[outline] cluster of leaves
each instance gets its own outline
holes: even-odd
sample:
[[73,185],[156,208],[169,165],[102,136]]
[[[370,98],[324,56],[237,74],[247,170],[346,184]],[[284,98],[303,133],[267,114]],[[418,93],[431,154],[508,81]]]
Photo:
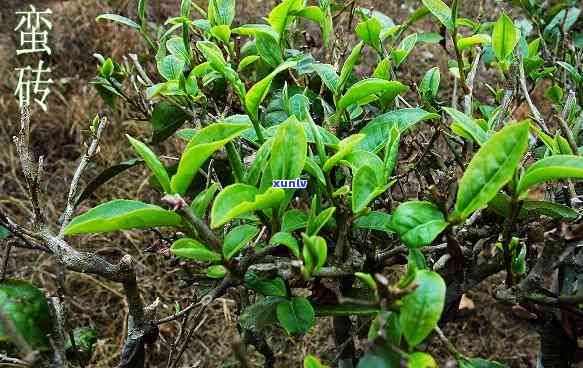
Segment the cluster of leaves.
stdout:
[[[459,0],[454,0],[451,7],[439,0],[427,0],[400,25],[380,12],[362,8],[353,9],[360,18],[354,30],[359,40],[342,62],[336,61],[337,43],[333,42],[333,13],[345,11],[345,5],[323,0],[312,6],[304,0],[284,0],[271,10],[264,23],[235,25],[235,0],[211,0],[206,11],[189,0],[181,1],[180,15],[159,26],[147,21],[145,0],[138,1],[138,21],[110,13],[97,18],[127,25],[141,34],[152,51],[143,58],[156,76],[148,75],[138,61],[123,65],[100,56],[99,75],[94,82],[102,96],[113,106],[119,97],[149,116],[153,132],[149,145],[130,136],[126,137],[139,158],[107,169],[88,186],[78,200],[86,199],[95,188],[124,170],[143,162],[153,172],[152,186],[176,204],[174,209],[130,199],[116,199],[97,206],[73,219],[64,232],[69,235],[164,227],[177,238],[168,249],[175,256],[204,265],[208,278],[232,285],[244,285],[255,301],[241,312],[239,323],[242,329],[263,333],[271,326],[280,326],[290,335],[302,335],[315,325],[316,316],[357,316],[370,319],[369,348],[358,362],[358,367],[394,367],[406,361],[410,367],[436,367],[433,357],[416,349],[437,326],[446,305],[447,279],[431,268],[424,251],[443,236],[447,238],[449,252],[458,269],[465,267],[464,255],[454,234],[477,211],[486,207],[506,222],[511,233],[502,235],[499,248],[512,283],[527,272],[525,245],[513,234],[515,221],[531,216],[547,216],[570,222],[579,216],[573,208],[560,203],[531,199],[529,191],[544,183],[583,177],[583,158],[579,157],[581,105],[569,101],[562,89],[574,90],[576,101],[582,101],[583,73],[580,69],[580,37],[573,50],[563,48],[561,60],[549,48],[560,43],[581,13],[577,6],[552,7],[547,14],[531,0],[519,1],[530,20],[514,21],[503,12],[495,22],[478,22],[458,17]],[[537,119],[512,122],[503,103],[506,89],[487,85],[491,103],[472,100],[474,63],[482,62],[510,81],[519,65],[533,86],[546,78],[554,82],[546,93],[570,130],[553,134]],[[439,43],[449,34],[456,57],[448,62],[449,77],[456,79],[469,102],[464,112],[440,102],[441,71],[436,66],[428,70],[417,85],[418,107],[411,107],[403,96],[416,97],[408,85],[396,80],[399,70],[420,43]],[[440,136],[457,159],[447,163],[464,168],[455,193],[440,193],[435,185],[427,189],[422,200],[404,200],[395,207],[393,188],[398,181],[424,168],[424,159]],[[414,164],[400,164],[399,149],[422,122],[434,135]],[[406,245],[406,270],[394,284],[389,282],[379,255],[395,246],[395,242]],[[320,27],[324,59],[331,63],[319,62],[303,47],[297,47],[299,31],[306,21]],[[177,165],[166,166],[150,146],[173,136],[184,142]],[[407,33],[416,21],[429,15],[438,21],[443,32]],[[360,78],[354,70],[368,48],[377,59],[372,74]],[[273,188],[273,180],[308,179],[307,189]],[[464,367],[498,366],[492,362],[455,355]],[[222,160],[229,165],[225,175],[217,176],[208,159]],[[321,284],[326,277],[338,283],[339,296]],[[325,367],[311,355],[304,361],[304,367]],[[467,164],[452,144],[461,142],[468,154]],[[123,82],[131,74],[136,96],[131,96]],[[308,288],[312,296],[299,296],[296,288]],[[527,152],[533,153],[536,161],[527,165]],[[196,128],[182,128],[187,121],[194,121]],[[273,255],[275,259],[263,260],[259,255]],[[208,180],[197,180],[203,171]]]

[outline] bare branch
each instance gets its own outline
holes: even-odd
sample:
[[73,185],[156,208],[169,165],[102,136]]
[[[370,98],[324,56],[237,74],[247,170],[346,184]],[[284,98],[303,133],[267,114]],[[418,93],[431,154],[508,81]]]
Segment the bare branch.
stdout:
[[518,65],[519,71],[519,79],[521,88],[524,96],[535,121],[539,126],[545,133],[550,134],[550,132],[540,112],[537,108],[532,101],[527,87],[525,74],[523,62],[523,58],[520,54],[519,57]]

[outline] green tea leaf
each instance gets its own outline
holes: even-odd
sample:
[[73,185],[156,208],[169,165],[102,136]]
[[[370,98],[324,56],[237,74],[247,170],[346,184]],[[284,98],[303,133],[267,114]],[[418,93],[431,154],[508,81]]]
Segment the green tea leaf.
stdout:
[[184,44],[182,37],[173,37],[166,41],[166,47],[170,53],[187,64],[188,65],[192,64],[191,57]]
[[177,214],[154,205],[144,203],[139,201],[131,200],[114,200],[109,202],[101,204],[74,218],[65,229],[64,234],[69,235],[88,233],[96,233],[132,229],[142,229],[163,226],[177,226],[181,224],[181,217]]
[[223,54],[221,50],[217,45],[212,42],[208,41],[198,41],[196,44],[197,47],[202,53],[206,59],[212,67],[214,69],[222,73],[226,66],[226,62],[224,58]]
[[183,72],[185,65],[185,61],[173,55],[169,55],[164,57],[158,65],[158,70],[161,76],[168,80],[168,81],[173,80],[179,80]]
[[381,25],[378,19],[373,17],[358,24],[355,31],[362,41],[374,48],[377,52],[381,53],[381,41],[380,37],[381,29]]
[[214,197],[218,187],[217,183],[213,183],[210,187],[205,190],[200,192],[194,199],[191,204],[191,206],[195,212],[196,215],[201,218],[204,218],[209,205]]
[[322,170],[318,164],[316,164],[314,160],[309,157],[306,157],[306,159],[304,169],[307,172],[315,178],[324,186],[326,185],[326,180],[324,174]]
[[102,14],[104,15],[99,15],[96,19],[97,21],[104,20],[108,20],[116,22],[130,27],[135,29],[139,29],[140,27],[137,23],[130,19],[126,17],[115,14]]
[[454,121],[451,128],[455,133],[465,138],[472,139],[477,142],[481,146],[483,146],[489,138],[489,135],[475,120],[461,112],[455,109],[447,107],[443,107],[443,110],[451,116]]
[[400,323],[405,338],[412,348],[422,342],[425,338],[431,332],[438,322],[444,307],[446,287],[445,283],[439,275],[432,271],[422,270],[417,272],[414,282],[418,287],[411,293],[402,298],[402,306],[400,312]]
[[304,261],[305,267],[310,274],[315,271],[319,271],[326,261],[327,257],[327,245],[325,239],[319,236],[308,236],[304,233],[302,233],[303,244],[304,244],[302,251],[302,257]]
[[329,64],[324,64],[316,63],[312,65],[313,69],[318,75],[322,81],[335,96],[339,92],[340,78],[333,66]]
[[216,151],[221,148],[227,143],[249,128],[249,125],[245,123],[240,124],[232,123],[215,123],[200,130],[191,138],[181,157],[176,174],[171,178],[171,186],[173,191],[182,195],[185,194],[202,164]]
[[281,64],[268,75],[260,81],[253,85],[249,91],[248,90],[245,96],[245,107],[252,120],[257,121],[258,119],[258,111],[260,105],[267,95],[271,86],[271,84],[276,75],[289,68],[293,67],[298,63],[295,61],[287,61]]
[[276,67],[283,63],[282,51],[277,40],[269,33],[260,31],[256,33],[256,44],[257,50],[262,59],[268,64],[275,68]]
[[284,213],[282,220],[282,226],[281,230],[285,232],[289,232],[300,229],[305,228],[307,224],[308,215],[304,212],[297,209],[292,208]]
[[219,26],[214,26],[210,29],[210,33],[217,39],[226,44],[228,45],[231,34],[231,30],[229,25],[217,25]]
[[354,275],[358,278],[366,285],[372,290],[376,293],[377,289],[376,281],[374,279],[371,274],[359,272],[355,272]]
[[333,215],[336,209],[335,207],[330,207],[320,212],[314,219],[310,218],[308,222],[306,231],[307,235],[311,236],[313,235],[317,235],[323,226],[326,225]]
[[166,169],[155,154],[151,150],[149,147],[140,141],[126,134],[126,136],[135,151],[145,162],[155,176],[158,181],[166,193],[171,193],[170,180]]
[[268,22],[278,34],[280,39],[283,34],[294,17],[293,13],[298,11],[302,9],[304,5],[302,0],[285,0],[279,4],[270,12],[267,20]]
[[415,352],[409,355],[409,368],[438,368],[437,364],[431,355],[421,352]]
[[276,306],[286,300],[284,297],[266,297],[249,306],[244,310],[239,319],[239,323],[241,327],[248,330],[259,331],[270,325],[277,323]]
[[409,201],[401,204],[394,212],[391,218],[392,221],[391,228],[398,233],[401,240],[408,246],[414,248],[428,245],[432,243],[435,239],[448,225],[443,214],[434,204],[424,201]]
[[364,134],[356,134],[348,137],[342,140],[339,144],[339,150],[331,157],[325,162],[323,167],[323,171],[326,172],[330,171],[334,166],[354,149],[364,138]]
[[529,188],[535,185],[548,181],[570,178],[583,178],[583,157],[571,155],[554,155],[538,161],[529,167],[519,181],[517,187],[517,192],[523,194]]
[[388,233],[392,233],[394,232],[391,226],[391,215],[383,212],[377,211],[372,211],[368,213],[360,216],[353,221],[352,226],[355,228],[359,228],[363,229],[383,231]]
[[319,24],[321,24],[323,20],[324,15],[321,9],[317,6],[307,6],[302,9],[293,13],[296,16],[302,17],[313,21]]
[[278,33],[270,26],[266,24],[245,24],[231,30],[232,33],[245,36],[254,36],[258,32],[266,32],[271,34],[274,38],[278,39],[279,37]]
[[216,151],[224,146],[228,142],[225,140],[212,143],[199,144],[187,149],[184,151],[180,160],[176,174],[171,178],[171,185],[173,192],[184,195],[188,189],[192,181],[197,174],[199,169],[208,158]]
[[440,72],[438,67],[434,67],[427,71],[422,80],[419,87],[419,91],[423,94],[428,94],[434,97],[436,96],[439,88],[440,80]]
[[188,238],[181,238],[174,242],[170,248],[170,252],[179,257],[184,258],[193,259],[197,261],[206,262],[217,262],[222,259],[220,254],[208,249],[205,245],[194,239]]
[[401,43],[398,48],[393,50],[392,54],[391,54],[396,68],[398,68],[411,52],[417,42],[417,33],[406,36]]
[[344,63],[341,70],[337,93],[338,94],[343,90],[347,83],[352,73],[353,69],[355,65],[358,61],[360,57],[364,43],[362,40],[361,42],[354,47],[351,51],[351,53]]
[[114,64],[111,58],[108,58],[102,65],[100,70],[100,74],[105,78],[108,78],[112,76],[114,71]]
[[345,110],[348,106],[358,102],[366,97],[370,96],[371,94],[382,93],[392,93],[396,95],[407,91],[409,87],[397,81],[391,81],[375,78],[368,78],[370,79],[365,79],[358,82],[349,88],[346,93],[342,96],[338,103],[337,109],[341,111]]
[[304,358],[303,364],[303,368],[330,368],[326,365],[322,364],[318,358],[312,355],[309,355]]
[[285,195],[284,190],[277,188],[271,188],[263,193],[259,193],[258,189],[253,186],[241,183],[237,183],[226,187],[216,197],[211,210],[211,227],[216,228],[222,225],[240,215],[250,212],[256,211],[273,207],[277,205],[284,199]]
[[290,249],[292,253],[295,257],[299,257],[300,253],[298,243],[296,239],[288,232],[281,231],[275,234],[270,238],[269,244],[275,246],[279,245],[283,245]]
[[249,66],[256,62],[256,61],[260,59],[260,56],[258,55],[250,55],[245,57],[240,61],[237,71],[240,72],[244,70]]
[[451,9],[441,0],[422,0],[423,5],[437,18],[449,31],[453,31],[454,25],[451,17],[452,13]]
[[271,139],[266,141],[256,152],[254,162],[246,169],[244,177],[243,182],[250,185],[256,185],[262,172],[263,172],[269,163],[269,158],[271,154],[273,140]]
[[232,229],[225,237],[223,243],[223,255],[226,260],[229,260],[242,249],[259,233],[259,229],[255,226],[249,225],[241,225]]
[[455,219],[464,219],[478,209],[486,205],[498,192],[503,186],[511,180],[527,148],[529,135],[527,122],[508,125],[493,135],[478,151],[470,162],[463,176],[460,180],[454,212],[451,217]]
[[498,60],[505,60],[513,51],[518,41],[518,31],[515,27],[511,19],[504,12],[502,14],[494,26],[492,34],[492,46],[495,54]]
[[388,180],[392,174],[395,168],[397,162],[400,140],[400,133],[397,127],[393,127],[390,133],[385,149],[385,154],[383,164],[383,175],[385,180]]
[[368,151],[362,150],[354,150],[344,157],[343,162],[347,162],[350,166],[354,175],[362,166],[368,166],[373,169],[378,183],[385,182],[383,163],[377,155]]
[[405,108],[383,114],[376,117],[367,124],[359,133],[366,135],[364,139],[359,143],[358,148],[373,152],[377,152],[385,146],[391,134],[393,127],[398,128],[401,134],[415,124],[423,120],[440,118],[438,114],[428,112],[419,108]]
[[477,45],[483,44],[487,44],[491,42],[491,39],[489,35],[485,34],[478,34],[467,37],[461,38],[457,41],[457,46],[459,50],[463,50],[470,47]]
[[365,165],[358,170],[354,176],[352,182],[352,209],[353,213],[357,213],[365,209],[371,201],[384,192],[390,186],[385,186],[380,183],[378,179],[378,174],[369,166]]
[[303,127],[298,123],[296,118],[292,116],[278,127],[276,134],[273,140],[270,166],[273,179],[294,179],[298,178],[303,170],[307,154],[307,138]]
[[276,277],[272,279],[262,277],[253,271],[251,269],[245,273],[244,278],[244,283],[246,287],[259,293],[265,296],[278,296],[287,297],[287,289],[283,279],[280,277]]
[[211,278],[220,279],[224,278],[226,275],[228,271],[227,270],[224,266],[220,265],[213,265],[207,268],[207,276]]
[[241,116],[232,116],[221,122],[217,122],[195,132],[190,138],[186,148],[189,149],[197,145],[232,140],[251,127],[251,124],[246,116],[241,119],[235,118]]
[[307,333],[315,323],[315,315],[313,307],[307,299],[303,297],[295,297],[290,300],[284,301],[277,305],[277,317],[279,321],[289,335],[294,335],[300,333]]
[[234,19],[235,15],[235,0],[209,0],[208,13],[208,19],[212,26],[223,25],[231,25]]

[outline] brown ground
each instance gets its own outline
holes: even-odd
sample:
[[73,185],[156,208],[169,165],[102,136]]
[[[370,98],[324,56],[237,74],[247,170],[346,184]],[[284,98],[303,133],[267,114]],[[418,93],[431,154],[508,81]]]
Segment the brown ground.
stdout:
[[[37,1],[4,0],[0,13],[0,125],[0,205],[20,219],[26,219],[29,211],[23,192],[24,185],[10,137],[17,131],[19,114],[13,93],[15,84],[14,68],[26,65],[28,58],[14,56],[16,39],[14,10],[35,2],[39,8],[49,7],[54,11],[51,39],[53,54],[46,62],[53,68],[52,77],[55,82],[49,102],[49,112],[36,111],[33,115],[33,138],[37,154],[46,156],[46,208],[50,218],[56,223],[57,215],[63,208],[69,181],[87,136],[84,131],[96,112],[105,112],[111,120],[100,152],[89,172],[88,178],[110,165],[133,156],[122,138],[125,132],[144,137],[148,135],[146,123],[127,119],[126,112],[112,112],[104,106],[88,82],[95,74],[95,60],[91,55],[97,52],[120,59],[124,55],[145,49],[132,32],[114,25],[94,22],[96,15],[108,12],[119,12],[135,16],[134,1],[103,0]],[[468,319],[448,324],[444,331],[463,354],[501,360],[513,367],[533,367],[537,344],[537,335],[493,300],[492,291],[500,279],[488,280],[469,295],[477,307]],[[90,367],[111,367],[117,362],[126,313],[119,285],[85,275],[69,273],[66,288],[74,326],[94,326],[99,332],[99,342]],[[122,253],[130,253],[139,263],[139,279],[147,303],[159,296],[164,304],[159,315],[171,314],[174,302],[187,303],[193,289],[184,288],[184,271],[161,257],[143,252],[153,238],[152,233],[125,232],[115,235],[85,237],[72,240],[78,248],[95,250],[107,258],[118,259]],[[204,326],[186,351],[183,367],[226,367],[235,365],[230,343],[237,335],[233,302],[221,298],[209,309]],[[279,366],[297,366],[305,354],[314,353],[326,360],[335,357],[329,319],[321,319],[308,335],[301,339],[291,339],[278,332],[273,334],[270,342],[277,354]],[[16,249],[9,264],[9,276],[27,279],[44,288],[48,294],[55,293],[55,264],[50,256]],[[96,197],[84,203],[85,207],[116,198],[139,198],[146,201],[159,201],[147,187],[147,171],[142,168],[134,168],[98,190]],[[419,81],[423,72],[437,63],[442,69],[442,85],[447,92],[449,82],[445,76],[447,58],[445,52],[436,45],[416,50],[401,72],[400,78],[406,82]],[[377,0],[362,2],[384,12],[397,21],[402,20],[417,1],[398,2]],[[275,1],[240,1],[238,21],[251,20],[257,23]],[[152,13],[160,20],[176,13],[178,0],[150,0]],[[162,338],[148,356],[148,367],[162,366],[168,351]],[[430,347],[444,366],[449,357],[436,340]],[[463,14],[474,16],[478,13],[477,1],[464,1]],[[176,326],[166,325],[161,328],[162,337],[170,339],[176,331]],[[492,1],[483,18],[494,18]],[[261,359],[257,353],[251,353],[258,366]],[[431,26],[428,21],[418,26],[426,29]]]

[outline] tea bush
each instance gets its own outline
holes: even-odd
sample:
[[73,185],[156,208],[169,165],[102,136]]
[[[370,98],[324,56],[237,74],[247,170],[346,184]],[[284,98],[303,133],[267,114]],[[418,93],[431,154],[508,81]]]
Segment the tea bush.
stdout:
[[[108,168],[80,189],[79,181],[107,126],[106,118],[97,116],[89,126],[91,142],[76,171],[58,232],[51,230],[39,199],[42,159],[37,163],[30,150],[28,110],[23,111],[21,132],[15,140],[32,203],[32,224],[19,224],[1,212],[0,222],[15,245],[50,253],[68,270],[94,274],[123,284],[129,310],[128,331],[118,367],[144,367],[148,345],[157,340],[159,324],[178,323],[183,327],[170,349],[167,367],[176,367],[208,305],[224,295],[235,299],[242,342],[233,350],[242,367],[248,365],[244,346],[254,346],[265,358],[265,367],[275,366],[275,356],[265,336],[281,333],[300,338],[314,326],[317,317],[332,317],[338,367],[434,367],[438,364],[425,348],[431,335],[443,343],[460,367],[503,367],[503,363],[461,355],[438,327],[458,317],[461,297],[491,275],[503,273],[506,281],[496,289],[495,297],[541,330],[540,367],[567,367],[576,363],[583,297],[579,284],[583,262],[580,246],[583,237],[577,179],[583,178],[581,147],[583,81],[580,4],[571,0],[554,5],[530,0],[512,1],[524,18],[517,22],[503,12],[494,22],[458,17],[461,1],[426,0],[405,20],[397,25],[388,15],[347,2],[284,0],[268,13],[264,23],[236,25],[235,0],[210,0],[207,10],[188,0],[181,1],[179,14],[160,25],[148,20],[146,0],[137,3],[137,19],[104,13],[97,21],[113,21],[134,29],[150,51],[121,61],[96,54],[99,65],[93,84],[110,108],[124,107],[151,125],[151,137],[126,137],[137,158]],[[65,237],[133,229],[156,229],[157,253],[202,266],[212,287],[191,292],[203,296],[169,316],[156,317],[157,301],[145,306],[130,255],[113,264],[92,253],[76,251]],[[9,302],[3,302],[1,335],[11,343],[18,364],[62,367],[85,365],[95,335],[72,332],[59,296],[48,300],[53,325],[47,330],[51,346],[37,346]],[[74,217],[75,208],[100,186],[122,172],[144,163],[152,171],[151,186],[159,192],[160,203],[152,204],[129,198],[110,200]],[[440,43],[452,56],[446,71],[433,66],[413,85],[400,78],[400,69],[424,43]],[[348,13],[357,43],[343,54],[343,40],[335,36],[336,18]],[[176,137],[177,164],[167,165],[167,160],[150,148]],[[549,106],[542,114],[530,96],[535,87],[548,86],[545,96]],[[410,26],[428,16],[435,23],[433,32],[413,33]],[[304,359],[304,368],[325,367],[315,350]],[[525,103],[531,116],[516,122],[514,111]],[[488,84],[480,69],[495,71],[496,79]],[[441,87],[444,78],[453,78],[453,92]],[[306,36],[305,29],[320,29],[320,38]]]

